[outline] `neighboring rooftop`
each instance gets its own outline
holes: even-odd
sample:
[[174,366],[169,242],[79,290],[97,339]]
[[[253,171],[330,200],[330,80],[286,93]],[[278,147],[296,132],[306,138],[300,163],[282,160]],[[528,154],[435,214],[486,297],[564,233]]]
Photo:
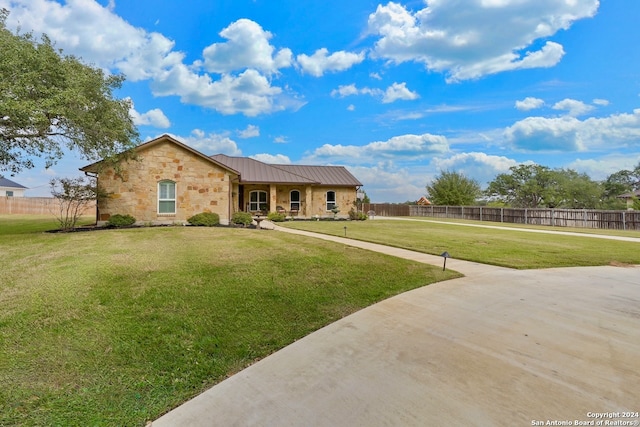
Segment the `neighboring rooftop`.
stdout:
[[635,190],[635,191],[617,196],[617,198],[626,199],[628,199],[636,197],[640,197],[640,190]]
[[28,188],[24,186],[6,178],[2,177],[0,177],[0,187],[17,188],[23,189],[27,189]]

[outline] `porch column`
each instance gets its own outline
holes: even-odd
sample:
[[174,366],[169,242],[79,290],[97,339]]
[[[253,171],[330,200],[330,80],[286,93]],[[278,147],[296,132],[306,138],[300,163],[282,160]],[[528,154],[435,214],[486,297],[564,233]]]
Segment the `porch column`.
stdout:
[[309,219],[312,215],[313,203],[313,194],[312,187],[308,184],[305,188],[305,201],[304,203],[305,207],[304,212],[304,216]]
[[272,212],[276,210],[277,198],[276,185],[274,184],[270,184],[270,192],[269,207],[269,211]]

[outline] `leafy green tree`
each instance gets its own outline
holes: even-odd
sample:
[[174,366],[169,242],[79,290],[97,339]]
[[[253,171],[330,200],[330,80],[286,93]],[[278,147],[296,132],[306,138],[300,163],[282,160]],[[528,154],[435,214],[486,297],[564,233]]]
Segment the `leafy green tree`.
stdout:
[[0,17],[0,170],[10,171],[14,174],[34,167],[33,157],[45,158],[47,168],[56,163],[63,155],[65,147],[78,152],[89,161],[114,158],[118,153],[127,152],[138,143],[138,134],[129,114],[130,104],[127,100],[114,99],[113,91],[121,87],[124,77],[117,75],[105,76],[102,70],[84,64],[76,57],[63,55],[61,50],[56,50],[46,35],[38,42],[31,33],[15,34],[6,29],[7,9],[1,9]]
[[604,190],[603,201],[606,207],[613,209],[622,209],[626,208],[626,202],[617,197],[623,194],[632,192],[640,189],[640,161],[637,166],[632,170],[621,170],[610,175],[606,179],[603,184]]
[[557,177],[557,183],[558,187],[557,192],[561,197],[561,199],[556,207],[575,209],[594,209],[602,207],[602,203],[604,187],[601,183],[594,181],[586,174],[577,172],[571,169],[561,169],[553,171]]
[[510,173],[499,174],[488,186],[485,194],[489,197],[514,207],[531,208],[536,208],[544,205],[544,200],[555,200],[554,189],[554,178],[549,168],[534,164],[523,164],[510,167]]
[[447,171],[441,171],[439,175],[426,187],[428,197],[432,203],[438,205],[461,206],[466,206],[475,204],[477,198],[482,194],[480,186],[477,181],[466,177],[462,173]]
[[525,208],[547,207],[551,208],[590,209],[601,207],[603,188],[601,184],[592,180],[588,175],[579,173],[571,169],[551,169],[547,167],[534,164],[510,167],[510,173],[500,174],[490,183],[486,191],[488,197],[510,206]]

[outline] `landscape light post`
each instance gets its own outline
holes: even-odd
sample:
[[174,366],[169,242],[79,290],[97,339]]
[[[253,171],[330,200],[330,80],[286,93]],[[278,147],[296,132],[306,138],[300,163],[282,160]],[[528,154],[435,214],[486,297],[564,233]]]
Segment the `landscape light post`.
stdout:
[[444,258],[443,272],[446,268],[446,261],[450,256],[448,252],[446,251],[439,255]]

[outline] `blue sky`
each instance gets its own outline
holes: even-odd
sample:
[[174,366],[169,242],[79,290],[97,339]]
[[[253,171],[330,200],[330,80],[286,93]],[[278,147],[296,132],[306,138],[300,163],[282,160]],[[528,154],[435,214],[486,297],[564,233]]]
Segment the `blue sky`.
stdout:
[[[535,163],[554,168],[571,168],[600,180],[621,169],[632,169],[640,160],[640,60],[639,1],[616,0],[439,0],[384,2],[361,0],[337,1],[245,0],[131,1],[117,0],[0,0],[0,6],[9,9],[8,28],[48,34],[58,47],[110,72],[126,74],[127,80],[116,96],[130,98],[134,106],[131,113],[144,141],[168,133],[204,153],[247,156],[271,163],[345,165],[362,183],[372,202],[404,202],[425,195],[425,186],[442,171],[456,171],[477,180],[484,188],[495,176],[520,163]],[[78,168],[88,163],[71,153],[49,170],[39,167],[10,178],[30,188],[27,196],[47,195],[51,176],[79,176]]]

